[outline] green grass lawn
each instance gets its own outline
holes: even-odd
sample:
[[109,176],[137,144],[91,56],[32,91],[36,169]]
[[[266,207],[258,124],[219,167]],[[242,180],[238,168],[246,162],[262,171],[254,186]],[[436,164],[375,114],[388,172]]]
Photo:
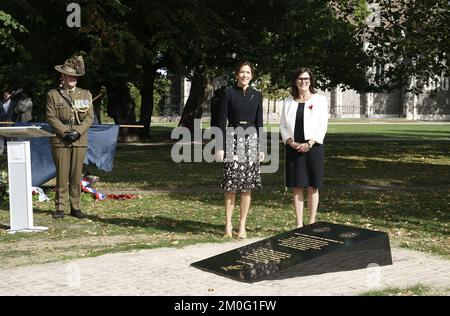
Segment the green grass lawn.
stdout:
[[[86,220],[78,220],[68,217],[61,221],[54,221],[51,217],[53,202],[34,202],[34,224],[49,227],[49,231],[43,233],[10,235],[5,232],[9,223],[9,207],[6,200],[0,206],[0,267],[5,267],[98,255],[105,253],[157,247],[178,247],[190,244],[206,242],[223,242],[223,195],[219,192],[207,192],[212,188],[217,188],[222,176],[221,163],[173,163],[170,157],[170,125],[161,124],[153,127],[149,146],[118,145],[114,169],[111,173],[97,172],[101,181],[94,187],[100,191],[147,190],[173,189],[174,193],[146,193],[133,200],[109,200],[94,202],[88,194],[83,195],[83,209],[91,216]],[[436,254],[450,259],[450,141],[436,141],[430,136],[426,139],[419,137],[422,133],[413,134],[417,141],[334,141],[342,135],[347,135],[349,126],[337,124],[326,146],[325,187],[321,192],[318,220],[358,226],[388,232],[393,246],[403,247]],[[248,237],[266,237],[292,229],[295,223],[290,193],[284,191],[284,169],[283,148],[280,148],[280,168],[276,173],[263,175],[264,190],[254,193],[248,224]],[[399,135],[410,135],[410,127],[419,132],[424,126],[431,132],[427,135],[446,135],[450,134],[450,125],[407,125],[403,134],[400,126],[396,131]],[[372,133],[377,135],[379,125],[365,126],[355,137],[362,138]],[[361,186],[375,186],[386,188],[381,190],[368,190]],[[235,221],[237,225],[238,210],[236,206]],[[190,192],[176,192],[190,188]],[[2,166],[6,158],[2,155]]]
[[377,137],[387,138],[424,139],[431,140],[435,138],[445,138],[450,141],[450,129],[449,124],[437,125],[439,124],[431,124],[417,125],[409,123],[411,124],[367,124],[329,125],[327,134],[328,138],[362,137],[367,138],[379,138]]
[[450,289],[443,289],[439,290],[433,289],[419,284],[409,288],[389,288],[381,290],[377,290],[366,292],[359,295],[361,296],[448,296]]
[[[432,186],[446,188],[450,187],[449,150],[449,142],[419,142],[347,142],[343,143],[331,142],[326,145],[325,176],[325,185],[337,186],[366,185],[415,187]],[[182,189],[198,186],[213,186],[217,187],[221,180],[222,172],[221,163],[174,163],[170,157],[171,145],[140,147],[125,145],[120,145],[117,151],[114,169],[111,173],[97,172],[103,180],[95,187],[108,190],[131,189],[147,190],[158,189]],[[278,172],[274,174],[263,174],[263,185],[270,187],[284,188],[284,148],[280,145],[279,157],[280,161]]]
[[[425,140],[432,140],[436,138],[441,138],[450,140],[450,124],[447,122],[429,122],[422,124],[416,121],[394,120],[356,120],[330,119],[327,132],[327,139],[344,138],[350,137],[353,138],[393,138]],[[168,131],[177,126],[175,123],[154,123],[152,126],[153,137],[152,141],[155,139],[166,139],[171,137]],[[278,128],[280,124],[265,124],[265,130],[269,129]],[[202,124],[202,128],[206,129],[211,125],[207,122]]]

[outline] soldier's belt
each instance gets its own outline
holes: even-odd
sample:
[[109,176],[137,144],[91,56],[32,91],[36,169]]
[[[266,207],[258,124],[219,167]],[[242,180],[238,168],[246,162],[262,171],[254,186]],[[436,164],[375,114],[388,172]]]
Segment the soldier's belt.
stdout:
[[60,121],[65,125],[80,125],[77,121],[63,120]]

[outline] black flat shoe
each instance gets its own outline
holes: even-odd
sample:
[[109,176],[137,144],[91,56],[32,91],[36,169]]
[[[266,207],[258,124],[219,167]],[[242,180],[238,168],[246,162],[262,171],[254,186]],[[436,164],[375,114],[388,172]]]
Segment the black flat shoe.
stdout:
[[71,216],[81,219],[86,217],[86,215],[80,210],[72,210],[70,213]]
[[64,218],[64,211],[55,211],[52,215],[54,219],[60,219]]

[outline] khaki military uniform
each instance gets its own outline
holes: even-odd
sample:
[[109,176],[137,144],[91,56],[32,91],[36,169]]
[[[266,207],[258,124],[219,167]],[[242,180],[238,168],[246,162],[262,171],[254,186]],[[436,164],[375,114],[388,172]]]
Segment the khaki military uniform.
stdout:
[[[75,87],[72,93],[64,89],[54,89],[48,92],[47,96],[46,113],[47,121],[53,128],[56,137],[51,138],[52,154],[55,164],[57,173],[56,178],[56,190],[55,205],[56,211],[68,211],[67,202],[70,194],[70,210],[80,210],[80,181],[82,173],[83,163],[86,153],[88,141],[87,131],[93,122],[94,116],[92,101],[92,97],[89,91]],[[81,137],[71,144],[66,143],[63,138],[65,133],[74,130],[80,133]]]

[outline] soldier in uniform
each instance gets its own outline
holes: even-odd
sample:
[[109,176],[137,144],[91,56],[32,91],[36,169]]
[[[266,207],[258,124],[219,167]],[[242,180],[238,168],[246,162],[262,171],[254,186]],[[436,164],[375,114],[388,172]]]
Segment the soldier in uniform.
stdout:
[[67,201],[70,195],[70,215],[80,219],[86,216],[80,209],[80,182],[82,173],[83,163],[87,149],[88,136],[87,131],[93,122],[94,116],[91,93],[87,90],[76,87],[77,83],[77,77],[83,76],[85,72],[84,62],[81,56],[67,59],[64,64],[55,66],[56,70],[61,73],[60,82],[60,87],[49,91],[47,95],[46,113],[47,121],[52,127],[56,137],[51,138],[52,155],[56,166],[56,186],[55,209],[53,216],[55,219],[63,218],[65,213],[68,209]]

